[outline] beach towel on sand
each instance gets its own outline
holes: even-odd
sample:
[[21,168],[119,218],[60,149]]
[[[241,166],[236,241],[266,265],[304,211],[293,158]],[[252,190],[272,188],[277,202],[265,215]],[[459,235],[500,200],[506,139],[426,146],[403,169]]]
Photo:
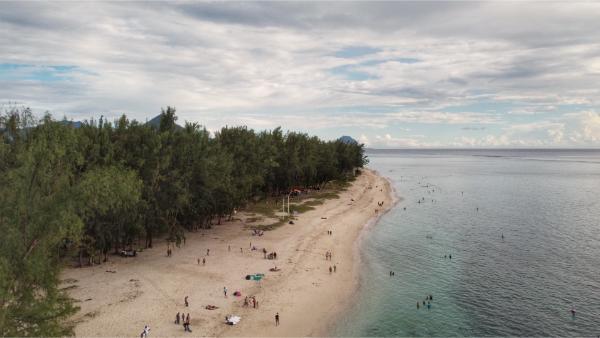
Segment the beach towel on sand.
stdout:
[[227,324],[231,325],[235,325],[239,323],[241,319],[241,317],[232,315],[232,316],[227,317]]

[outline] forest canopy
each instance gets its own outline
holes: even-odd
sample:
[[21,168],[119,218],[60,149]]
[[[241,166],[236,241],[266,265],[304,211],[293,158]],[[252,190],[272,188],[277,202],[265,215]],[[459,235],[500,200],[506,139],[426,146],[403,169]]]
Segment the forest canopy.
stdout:
[[303,133],[283,132],[281,128],[257,132],[246,127],[225,127],[212,135],[197,123],[186,122],[183,127],[178,126],[174,108],[168,107],[151,123],[141,123],[123,116],[113,123],[98,119],[75,124],[65,120],[55,120],[48,114],[38,121],[29,108],[12,108],[0,115],[0,248],[0,336],[52,336],[72,334],[64,320],[76,310],[59,286],[61,260],[76,251],[80,263],[106,259],[109,252],[124,249],[141,238],[148,249],[157,236],[166,236],[168,240],[179,243],[185,235],[185,231],[206,227],[246,205],[249,201],[286,194],[293,188],[320,186],[331,180],[344,179],[352,175],[354,170],[366,164],[363,145],[341,140],[327,141]]

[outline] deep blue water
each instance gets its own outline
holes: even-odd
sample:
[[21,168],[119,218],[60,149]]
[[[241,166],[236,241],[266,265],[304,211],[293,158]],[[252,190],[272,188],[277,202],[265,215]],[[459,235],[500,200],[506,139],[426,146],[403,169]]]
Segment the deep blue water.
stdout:
[[[339,323],[333,333],[341,336],[600,336],[600,151],[550,150],[395,150],[389,151],[368,152],[370,167],[391,179],[398,195],[404,199],[364,234],[361,244],[361,286],[353,306]],[[432,294],[431,309],[422,306],[422,301]],[[572,307],[577,311],[574,317],[570,312]],[[390,269],[396,273],[394,277],[389,276]],[[443,257],[452,254],[452,260]]]

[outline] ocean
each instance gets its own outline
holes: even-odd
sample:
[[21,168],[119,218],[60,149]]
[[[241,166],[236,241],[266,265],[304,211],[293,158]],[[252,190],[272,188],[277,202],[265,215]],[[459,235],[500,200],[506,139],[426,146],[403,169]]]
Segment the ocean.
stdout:
[[[361,263],[360,288],[347,312],[338,322],[332,334],[338,336],[600,336],[600,150],[375,150],[367,152],[370,167],[390,179],[401,201],[374,225],[365,230],[360,240]],[[422,303],[428,295],[432,296],[429,309]]]

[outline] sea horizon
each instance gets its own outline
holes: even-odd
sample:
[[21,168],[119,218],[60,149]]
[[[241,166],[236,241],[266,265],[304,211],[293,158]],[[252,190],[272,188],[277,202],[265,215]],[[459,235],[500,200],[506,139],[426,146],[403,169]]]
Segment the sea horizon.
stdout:
[[[503,152],[505,156],[470,150],[467,152],[418,150],[389,150],[377,153],[367,151],[370,162],[368,166],[389,179],[401,200],[374,226],[367,229],[361,245],[361,281],[356,303],[333,331],[336,336],[591,336],[599,334],[594,318],[600,315],[599,297],[600,285],[592,276],[598,273],[595,267],[596,244],[600,243],[600,238],[595,231],[600,217],[600,205],[594,196],[600,185],[600,150],[579,152],[558,150]],[[434,300],[424,300],[431,294]]]

